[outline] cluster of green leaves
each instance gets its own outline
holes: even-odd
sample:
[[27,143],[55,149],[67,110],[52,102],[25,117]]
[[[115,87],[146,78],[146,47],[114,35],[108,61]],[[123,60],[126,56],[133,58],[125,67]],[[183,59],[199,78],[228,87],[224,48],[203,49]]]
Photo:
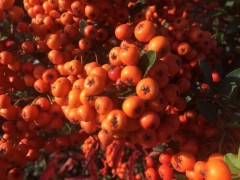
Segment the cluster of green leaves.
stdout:
[[203,61],[199,61],[199,65],[201,68],[206,81],[209,86],[210,90],[206,97],[207,98],[199,99],[196,103],[196,107],[201,114],[208,120],[212,122],[217,120],[217,116],[220,115],[224,123],[231,123],[234,125],[231,127],[237,127],[240,123],[239,121],[240,117],[236,116],[240,109],[240,68],[234,70],[230,72],[223,78],[219,84],[214,84],[212,78],[210,69],[207,64]]
[[240,16],[239,12],[240,6],[240,0],[221,0],[215,1],[220,5],[216,8],[212,8],[206,9],[205,7],[212,3],[216,2],[213,1],[202,0],[191,8],[190,15],[198,22],[200,22],[202,28],[211,32],[212,32],[213,36],[217,41],[219,46],[223,49],[221,56],[222,58],[222,62],[225,68],[225,74],[230,71],[240,66],[239,59],[240,61]]
[[[223,129],[223,133],[222,135],[220,144],[219,151],[221,151],[223,145],[223,141],[225,141],[226,135],[229,136],[231,141],[237,146],[240,146],[235,141],[230,134],[226,134],[226,129],[236,128],[240,128],[240,68],[236,68],[236,69],[230,72],[223,78],[219,84],[214,84],[212,78],[210,69],[207,64],[203,60],[199,64],[202,69],[204,77],[210,88],[206,97],[206,98],[196,100],[196,107],[199,112],[209,121],[214,123],[218,123],[219,121],[217,121],[220,115],[220,121]],[[224,160],[228,165],[231,171],[233,179],[240,179],[240,148],[237,155],[233,154],[234,153],[229,153],[224,156]]]
[[[215,85],[212,80],[211,73],[210,69],[207,64],[203,61],[199,64],[203,72],[206,82],[210,88],[210,93],[206,99],[199,99],[196,104],[197,109],[204,115],[206,119],[212,121],[217,119],[217,114],[220,114],[224,122],[225,121],[231,123],[230,127],[238,127],[239,121],[238,113],[240,109],[240,92],[239,88],[240,84],[240,62],[239,64],[240,56],[240,17],[239,13],[240,5],[240,0],[222,0],[216,1],[219,4],[218,8],[210,9],[204,8],[215,1],[209,1],[203,0],[192,7],[192,11],[190,12],[197,20],[201,24],[202,28],[211,32],[212,32],[213,36],[217,41],[219,46],[221,46],[223,50],[221,56],[224,77],[219,84]],[[199,14],[204,11],[204,13],[200,17]]]

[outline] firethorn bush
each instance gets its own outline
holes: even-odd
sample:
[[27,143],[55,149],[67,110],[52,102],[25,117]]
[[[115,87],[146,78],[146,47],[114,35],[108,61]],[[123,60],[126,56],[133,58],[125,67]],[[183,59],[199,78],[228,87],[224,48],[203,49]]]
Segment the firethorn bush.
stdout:
[[0,0],[0,176],[2,180],[38,179],[45,180],[55,179],[72,180],[122,179],[137,180],[145,179],[150,180],[228,180],[240,178],[240,71],[239,67],[240,53],[240,26],[239,1],[205,0],[46,0]]

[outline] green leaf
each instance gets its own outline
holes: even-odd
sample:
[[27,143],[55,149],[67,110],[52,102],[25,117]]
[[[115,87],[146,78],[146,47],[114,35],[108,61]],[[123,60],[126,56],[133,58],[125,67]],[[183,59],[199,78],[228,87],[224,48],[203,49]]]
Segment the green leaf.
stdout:
[[227,1],[225,4],[226,7],[233,7],[234,3],[234,0],[229,1],[231,0]]
[[221,89],[219,93],[220,96],[224,96],[229,97],[231,96],[233,92],[235,87],[237,87],[237,84],[234,82],[230,82],[230,84],[228,84]]
[[229,98],[229,104],[231,104],[233,106],[237,107],[239,110],[240,106],[240,85],[233,87],[233,90]]
[[84,35],[84,29],[88,24],[86,20],[85,19],[81,19],[79,22],[79,29],[82,35],[83,33]]
[[171,23],[165,22],[164,22],[163,26],[164,28],[168,28],[170,24]]
[[238,17],[234,17],[233,20],[228,23],[225,32],[226,30],[227,35],[228,34],[236,33],[239,26],[240,20],[240,18]]
[[174,175],[176,179],[181,180],[186,180],[187,179],[186,175],[182,173],[183,174],[179,173],[175,173]]
[[239,147],[238,154],[238,163],[240,163],[240,149]]
[[240,85],[240,68],[236,69],[232,71],[225,76],[225,79],[224,77],[218,86],[218,89],[219,91],[224,88],[230,84],[234,82],[237,84],[235,85]]
[[2,35],[0,32],[0,41],[4,41],[9,38],[7,37],[9,36]]
[[234,77],[238,78],[239,80],[240,78],[240,68],[236,69],[232,71],[226,75],[227,78]]
[[230,100],[236,100],[234,99],[238,100],[239,96],[240,91],[239,93],[240,90],[239,88],[240,88],[239,86],[235,86],[233,89],[233,92],[231,93]]
[[156,59],[157,55],[156,57],[156,52],[151,50],[146,52],[141,56],[141,57],[137,65],[141,70],[143,74],[143,76],[144,78],[153,65],[155,63]]
[[206,17],[205,20],[209,20],[210,19],[218,16],[224,13],[224,10],[220,8],[216,8],[218,9],[215,9],[206,13]]
[[224,160],[228,165],[233,175],[234,174],[240,174],[240,164],[238,160],[238,156],[231,153],[229,153],[224,156]]
[[200,60],[199,63],[199,65],[202,70],[204,76],[207,83],[210,87],[211,88],[213,88],[214,84],[213,86],[213,81],[210,68],[207,63],[203,60]]
[[4,40],[8,39],[11,34],[11,30],[12,30],[10,23],[8,20],[5,20],[1,22],[0,25],[0,30],[1,28],[0,35],[0,41],[4,41]]
[[196,101],[196,107],[197,109],[200,113],[201,114],[210,122],[216,122],[217,118],[217,107],[212,103],[204,99],[200,99]]

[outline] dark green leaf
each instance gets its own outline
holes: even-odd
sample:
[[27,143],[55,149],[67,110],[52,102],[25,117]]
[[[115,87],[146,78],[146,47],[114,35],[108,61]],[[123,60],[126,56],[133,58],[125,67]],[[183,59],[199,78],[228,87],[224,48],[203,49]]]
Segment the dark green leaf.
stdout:
[[88,24],[86,20],[85,19],[81,19],[79,22],[79,29],[82,34],[84,33],[84,29]]
[[239,174],[240,172],[240,163],[238,161],[238,156],[231,153],[229,153],[224,156],[224,160],[228,165],[233,175],[234,174]]
[[230,101],[231,105],[236,105],[234,106],[240,107],[240,86],[235,86],[237,87],[234,87],[233,91],[230,97]]
[[238,85],[234,82],[230,82],[230,83],[226,85],[226,86],[221,89],[219,95],[222,96],[230,97],[234,90],[234,88]]
[[199,66],[201,67],[204,77],[207,83],[210,87],[211,88],[213,88],[214,84],[213,86],[213,81],[210,68],[207,63],[203,60],[200,60],[199,62]]
[[240,97],[240,86],[235,86],[234,88],[233,86],[233,91],[230,97],[230,99],[237,99],[237,101]]
[[217,107],[215,105],[208,101],[204,99],[200,99],[196,101],[196,107],[197,109],[200,113],[201,114],[210,122],[216,122],[217,118]]
[[240,81],[240,68],[236,69],[232,71],[226,75],[227,79],[229,77],[235,77],[239,79]]
[[240,68],[239,68],[237,69],[236,69],[227,74],[223,80],[222,78],[222,80],[218,86],[218,90],[221,91],[221,89],[225,88],[225,87],[234,82],[237,84],[235,85],[240,85]]
[[8,39],[8,36],[7,36],[0,34],[0,41],[4,41],[4,40]]
[[206,13],[206,16],[205,20],[207,20],[215,17],[220,15],[224,13],[224,10],[220,8],[216,9],[215,9]]
[[156,52],[151,50],[149,51],[148,51],[142,55],[137,65],[141,70],[143,74],[144,78],[145,77],[147,73],[151,68],[155,62],[156,60]]
[[1,28],[0,35],[0,41],[5,41],[3,40],[9,39],[7,38],[11,35],[11,31],[12,29],[9,21],[6,20],[0,23],[0,30]]
[[240,22],[240,18],[238,17],[234,17],[233,20],[228,23],[226,28],[226,32],[227,34],[236,33],[237,30]]
[[175,179],[182,180],[186,180],[187,178],[185,174],[177,173],[176,173],[173,175],[177,178]]

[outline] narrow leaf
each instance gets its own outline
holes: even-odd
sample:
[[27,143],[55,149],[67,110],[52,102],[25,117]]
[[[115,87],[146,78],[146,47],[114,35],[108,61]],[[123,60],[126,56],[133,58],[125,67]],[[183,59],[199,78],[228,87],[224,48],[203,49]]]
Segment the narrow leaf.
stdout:
[[204,99],[200,99],[196,101],[196,107],[197,109],[200,113],[201,114],[210,122],[216,122],[217,118],[217,109],[215,105],[208,101]]
[[151,50],[149,51],[148,51],[142,55],[137,65],[141,70],[143,74],[143,77],[145,77],[148,72],[154,64],[156,60],[156,52]]
[[213,88],[213,81],[210,68],[207,63],[203,60],[200,60],[199,62],[199,66],[201,67],[204,77],[206,81],[211,88]]
[[213,9],[215,10],[209,11],[210,12],[206,13],[206,17],[205,20],[207,20],[218,16],[222,14],[223,14],[224,10],[220,8],[216,9]]

